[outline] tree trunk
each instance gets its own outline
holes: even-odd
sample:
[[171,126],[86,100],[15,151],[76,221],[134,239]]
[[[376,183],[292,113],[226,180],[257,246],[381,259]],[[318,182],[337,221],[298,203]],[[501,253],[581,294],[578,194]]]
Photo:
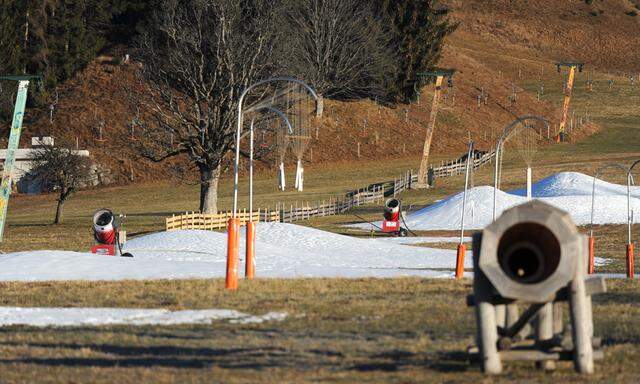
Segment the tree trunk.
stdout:
[[317,94],[318,97],[316,111],[316,117],[320,118],[321,116],[322,118],[324,107],[324,100],[322,94]]
[[201,177],[200,208],[201,213],[217,213],[218,184],[221,171],[219,166],[214,169],[205,165],[201,165],[200,168]]
[[54,224],[61,224],[62,222],[63,206],[65,201],[64,200],[60,198],[57,203],[56,212],[54,222]]

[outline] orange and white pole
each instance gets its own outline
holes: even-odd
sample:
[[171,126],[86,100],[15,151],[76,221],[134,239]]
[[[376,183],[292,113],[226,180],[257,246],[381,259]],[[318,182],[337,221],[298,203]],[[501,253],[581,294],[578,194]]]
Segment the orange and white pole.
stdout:
[[238,247],[240,220],[234,217],[229,219],[228,224],[227,262],[226,277],[225,284],[225,288],[229,290],[236,290],[238,287]]
[[634,243],[627,244],[626,255],[627,278],[634,278],[634,245]]
[[467,158],[465,177],[465,185],[463,194],[463,198],[461,218],[461,224],[460,243],[458,244],[456,261],[455,278],[460,280],[463,276],[464,272],[464,262],[466,250],[464,243],[464,227],[465,221],[466,199],[469,181],[469,175],[471,171],[473,154],[473,150],[474,146],[473,141],[470,141],[468,149]]
[[634,167],[640,160],[633,163],[629,170],[627,174],[627,202],[628,224],[628,241],[626,251],[626,260],[627,278],[634,278],[634,245],[632,241],[632,235],[633,213],[631,209],[630,199],[631,195],[631,189],[632,177],[631,173]]
[[463,277],[464,273],[464,263],[466,250],[466,246],[462,243],[460,243],[459,245],[458,243],[456,262],[455,278],[457,279],[461,279]]
[[588,239],[589,243],[589,249],[588,270],[588,274],[593,274],[595,271],[595,265],[594,267],[595,259],[595,238],[591,234]]
[[255,224],[252,220],[246,223],[246,251],[245,274],[245,278],[249,279],[253,279],[255,275]]

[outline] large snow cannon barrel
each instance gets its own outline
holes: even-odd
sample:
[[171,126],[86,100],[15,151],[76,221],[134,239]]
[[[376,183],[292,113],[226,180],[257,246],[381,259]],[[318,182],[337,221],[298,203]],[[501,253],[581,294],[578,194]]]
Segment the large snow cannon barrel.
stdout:
[[115,215],[110,210],[106,209],[101,209],[96,212],[93,217],[93,223],[94,237],[96,241],[100,244],[111,245],[115,244],[116,234],[116,222]]
[[551,231],[541,224],[529,222],[525,222],[514,225],[503,233],[498,245],[498,260],[503,272],[517,282],[525,284],[534,284],[545,280],[554,273],[559,264],[561,254],[559,241]]
[[566,286],[575,276],[579,257],[586,253],[586,240],[579,233],[569,214],[547,204],[535,201],[509,209],[502,216],[483,230],[478,261],[479,268],[493,285],[500,295],[506,298],[526,301],[534,303],[545,303],[553,293]]
[[385,220],[390,221],[399,221],[400,205],[400,201],[394,198],[390,198],[385,202],[384,215]]

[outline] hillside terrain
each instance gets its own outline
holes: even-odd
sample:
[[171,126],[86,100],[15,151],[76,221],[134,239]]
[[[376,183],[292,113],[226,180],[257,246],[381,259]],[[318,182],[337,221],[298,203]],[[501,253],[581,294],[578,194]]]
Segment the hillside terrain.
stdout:
[[[532,114],[546,116],[554,126],[558,124],[560,97],[538,99],[535,92],[525,90],[524,85],[555,73],[555,60],[585,61],[587,70],[577,80],[582,81],[596,72],[622,75],[633,71],[638,58],[640,17],[633,16],[635,5],[627,0],[514,2],[505,0],[483,1],[464,1],[454,0],[441,3],[453,9],[452,16],[459,24],[457,31],[449,38],[440,66],[455,69],[454,87],[444,91],[431,153],[442,158],[456,158],[465,150],[468,137],[472,138],[480,149],[489,149],[495,142],[503,126],[519,115]],[[50,122],[49,108],[29,109],[25,126],[24,145],[34,135],[51,135],[90,150],[98,160],[111,169],[118,182],[151,181],[172,174],[170,164],[155,164],[140,158],[135,150],[136,128],[130,128],[135,111],[130,102],[131,96],[144,91],[136,84],[135,75],[138,68],[134,55],[132,63],[123,65],[120,59],[128,50],[123,47],[110,49],[71,79],[58,87],[59,99]],[[433,86],[428,85],[423,90],[420,100],[409,105],[380,105],[371,100],[344,102],[327,100],[323,117],[315,121],[318,134],[306,156],[306,161],[315,164],[337,163],[358,160],[358,146],[361,160],[393,158],[417,158],[421,153],[426,123],[430,111]],[[588,124],[573,136],[574,141],[593,132],[598,128]],[[273,161],[263,166],[270,167]]]

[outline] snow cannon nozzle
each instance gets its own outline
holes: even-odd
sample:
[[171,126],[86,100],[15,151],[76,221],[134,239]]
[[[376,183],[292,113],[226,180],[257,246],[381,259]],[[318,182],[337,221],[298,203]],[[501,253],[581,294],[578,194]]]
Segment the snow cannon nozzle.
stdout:
[[399,216],[400,207],[401,205],[400,200],[399,200],[395,198],[390,198],[392,199],[388,199],[385,203],[384,212],[384,218],[387,220],[392,220],[397,221]]
[[116,218],[113,212],[107,209],[99,209],[93,216],[93,230],[95,239],[99,244],[112,245],[115,243],[116,237],[117,225]]
[[543,281],[553,274],[559,265],[560,257],[560,243],[553,233],[545,227],[536,223],[519,223],[508,229],[503,235],[498,245],[498,258],[501,268],[511,279],[524,284],[535,284]]

